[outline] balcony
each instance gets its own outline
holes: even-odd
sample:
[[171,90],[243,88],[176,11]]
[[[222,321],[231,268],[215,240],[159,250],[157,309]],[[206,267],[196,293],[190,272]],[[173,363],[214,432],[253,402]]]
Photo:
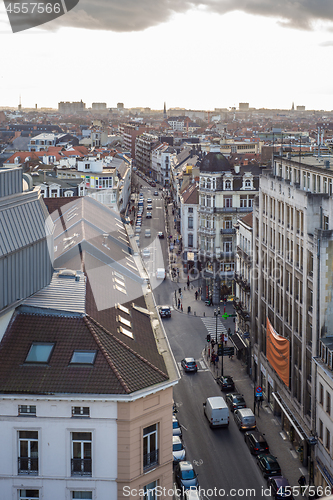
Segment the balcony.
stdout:
[[92,459],[90,458],[83,459],[79,458],[74,458],[72,459],[71,460],[71,475],[74,476],[92,476]]
[[18,474],[27,475],[38,475],[38,458],[18,457]]
[[247,311],[241,301],[233,301],[233,304],[234,308],[241,318],[245,321],[250,321],[250,315],[248,311]]
[[225,228],[220,230],[220,234],[234,234],[236,233],[236,229],[234,228]]
[[231,251],[232,252],[221,252],[220,256],[221,260],[228,261],[234,261],[235,257],[235,252]]
[[213,213],[215,211],[215,207],[212,207],[200,205],[199,210],[199,212],[204,213]]
[[246,279],[242,278],[242,276],[235,273],[235,280],[239,285],[245,292],[246,293],[250,293],[251,289],[250,284]]
[[215,236],[216,230],[213,228],[200,227],[198,231],[199,234],[210,236]]
[[214,207],[214,212],[217,213],[233,213],[231,212],[238,213],[242,213],[251,212],[253,211],[253,207]]
[[159,453],[158,452],[159,450],[157,449],[147,454],[143,455],[143,469],[145,470],[151,467],[155,466],[159,464],[158,458]]

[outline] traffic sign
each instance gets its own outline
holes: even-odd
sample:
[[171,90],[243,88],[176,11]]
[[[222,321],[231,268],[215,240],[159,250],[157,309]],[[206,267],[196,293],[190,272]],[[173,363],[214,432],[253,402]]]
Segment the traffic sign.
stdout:
[[261,386],[257,386],[256,391],[256,393],[262,393],[262,387]]
[[224,314],[220,316],[224,319],[226,319],[230,317],[236,317],[236,314],[232,314],[224,313]]

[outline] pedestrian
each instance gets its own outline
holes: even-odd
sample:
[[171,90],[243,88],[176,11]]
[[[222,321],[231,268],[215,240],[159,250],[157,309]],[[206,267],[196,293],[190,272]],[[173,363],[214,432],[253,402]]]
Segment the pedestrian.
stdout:
[[179,268],[177,266],[177,275],[179,278]]
[[180,307],[180,299],[178,297],[178,310]]
[[183,313],[183,306],[181,302],[181,310]]
[[198,298],[198,291],[195,291],[195,300],[199,299]]
[[298,483],[300,486],[300,490],[301,490],[300,492],[302,496],[304,496],[306,481],[306,479],[304,475],[301,475],[299,479],[298,478]]

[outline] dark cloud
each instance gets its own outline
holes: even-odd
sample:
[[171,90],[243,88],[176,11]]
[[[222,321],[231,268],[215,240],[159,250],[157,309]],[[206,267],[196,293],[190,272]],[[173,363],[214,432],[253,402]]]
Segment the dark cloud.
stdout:
[[333,21],[333,0],[194,0],[190,1],[180,0],[80,0],[78,5],[70,12],[45,28],[51,28],[55,26],[70,26],[80,28],[106,30],[120,32],[139,31],[168,21],[173,14],[186,12],[199,6],[207,11],[222,14],[234,11],[240,11],[251,14],[278,18],[282,25],[300,29],[311,29],[313,22],[320,20]]

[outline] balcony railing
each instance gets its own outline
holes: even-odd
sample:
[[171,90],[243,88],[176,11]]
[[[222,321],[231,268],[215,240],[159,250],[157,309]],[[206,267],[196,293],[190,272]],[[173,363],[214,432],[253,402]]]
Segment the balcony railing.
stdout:
[[221,234],[234,234],[236,233],[236,229],[234,228],[224,228],[223,230],[223,227],[220,231]]
[[158,465],[159,461],[158,463],[159,454],[158,452],[159,450],[157,449],[147,454],[143,455],[143,468],[144,470],[156,465]]
[[38,473],[38,458],[18,457],[18,474],[27,475],[37,475]]
[[75,458],[71,459],[71,475],[74,476],[78,475],[81,476],[91,476],[92,474],[92,459],[90,458],[82,459],[78,458]]

